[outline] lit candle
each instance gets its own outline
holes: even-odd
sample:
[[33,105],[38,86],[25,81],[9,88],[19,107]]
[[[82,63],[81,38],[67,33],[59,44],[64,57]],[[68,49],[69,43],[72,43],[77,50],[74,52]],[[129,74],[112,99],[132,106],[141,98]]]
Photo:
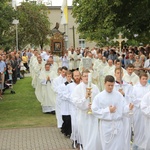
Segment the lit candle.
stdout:
[[92,73],[88,73],[88,87],[91,87],[92,79]]

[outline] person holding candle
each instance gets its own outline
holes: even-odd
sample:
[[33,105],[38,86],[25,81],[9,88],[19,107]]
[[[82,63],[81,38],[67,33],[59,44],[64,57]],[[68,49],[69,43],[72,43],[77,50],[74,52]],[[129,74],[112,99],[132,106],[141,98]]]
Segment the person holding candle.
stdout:
[[[75,88],[71,95],[72,102],[76,105],[78,109],[77,112],[78,123],[80,138],[81,136],[81,142],[84,150],[96,150],[100,149],[101,145],[101,143],[99,143],[98,126],[98,119],[91,114],[88,114],[88,112],[91,106],[89,105],[90,103],[90,97],[92,101],[99,92],[99,90],[97,86],[91,83],[92,79],[92,75],[91,74],[88,70],[84,70],[82,73],[82,82],[78,85]],[[91,88],[91,90],[88,89]]]

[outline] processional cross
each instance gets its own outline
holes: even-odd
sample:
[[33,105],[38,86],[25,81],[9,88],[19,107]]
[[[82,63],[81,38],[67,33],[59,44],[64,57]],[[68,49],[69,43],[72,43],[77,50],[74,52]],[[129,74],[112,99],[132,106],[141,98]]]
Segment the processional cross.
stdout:
[[115,42],[119,42],[120,53],[121,51],[122,43],[123,41],[127,42],[128,39],[125,37],[126,38],[122,38],[122,35],[124,35],[120,32],[119,31],[118,38],[119,39],[114,38],[113,41]]

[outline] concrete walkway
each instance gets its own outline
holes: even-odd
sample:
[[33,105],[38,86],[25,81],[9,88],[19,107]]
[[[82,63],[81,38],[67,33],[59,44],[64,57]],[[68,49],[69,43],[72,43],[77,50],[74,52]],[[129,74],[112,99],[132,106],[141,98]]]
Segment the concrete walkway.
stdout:
[[40,127],[38,128],[34,128],[16,129],[1,129],[0,132],[0,150],[71,150],[72,148],[71,144],[72,144],[71,140],[68,138],[67,138],[62,134],[61,134],[60,130],[55,127]]

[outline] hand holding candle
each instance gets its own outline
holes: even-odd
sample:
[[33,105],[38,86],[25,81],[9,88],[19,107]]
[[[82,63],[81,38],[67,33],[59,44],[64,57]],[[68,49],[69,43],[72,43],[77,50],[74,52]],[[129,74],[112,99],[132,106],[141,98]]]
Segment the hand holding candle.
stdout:
[[92,73],[88,73],[88,88],[91,87],[92,79]]

